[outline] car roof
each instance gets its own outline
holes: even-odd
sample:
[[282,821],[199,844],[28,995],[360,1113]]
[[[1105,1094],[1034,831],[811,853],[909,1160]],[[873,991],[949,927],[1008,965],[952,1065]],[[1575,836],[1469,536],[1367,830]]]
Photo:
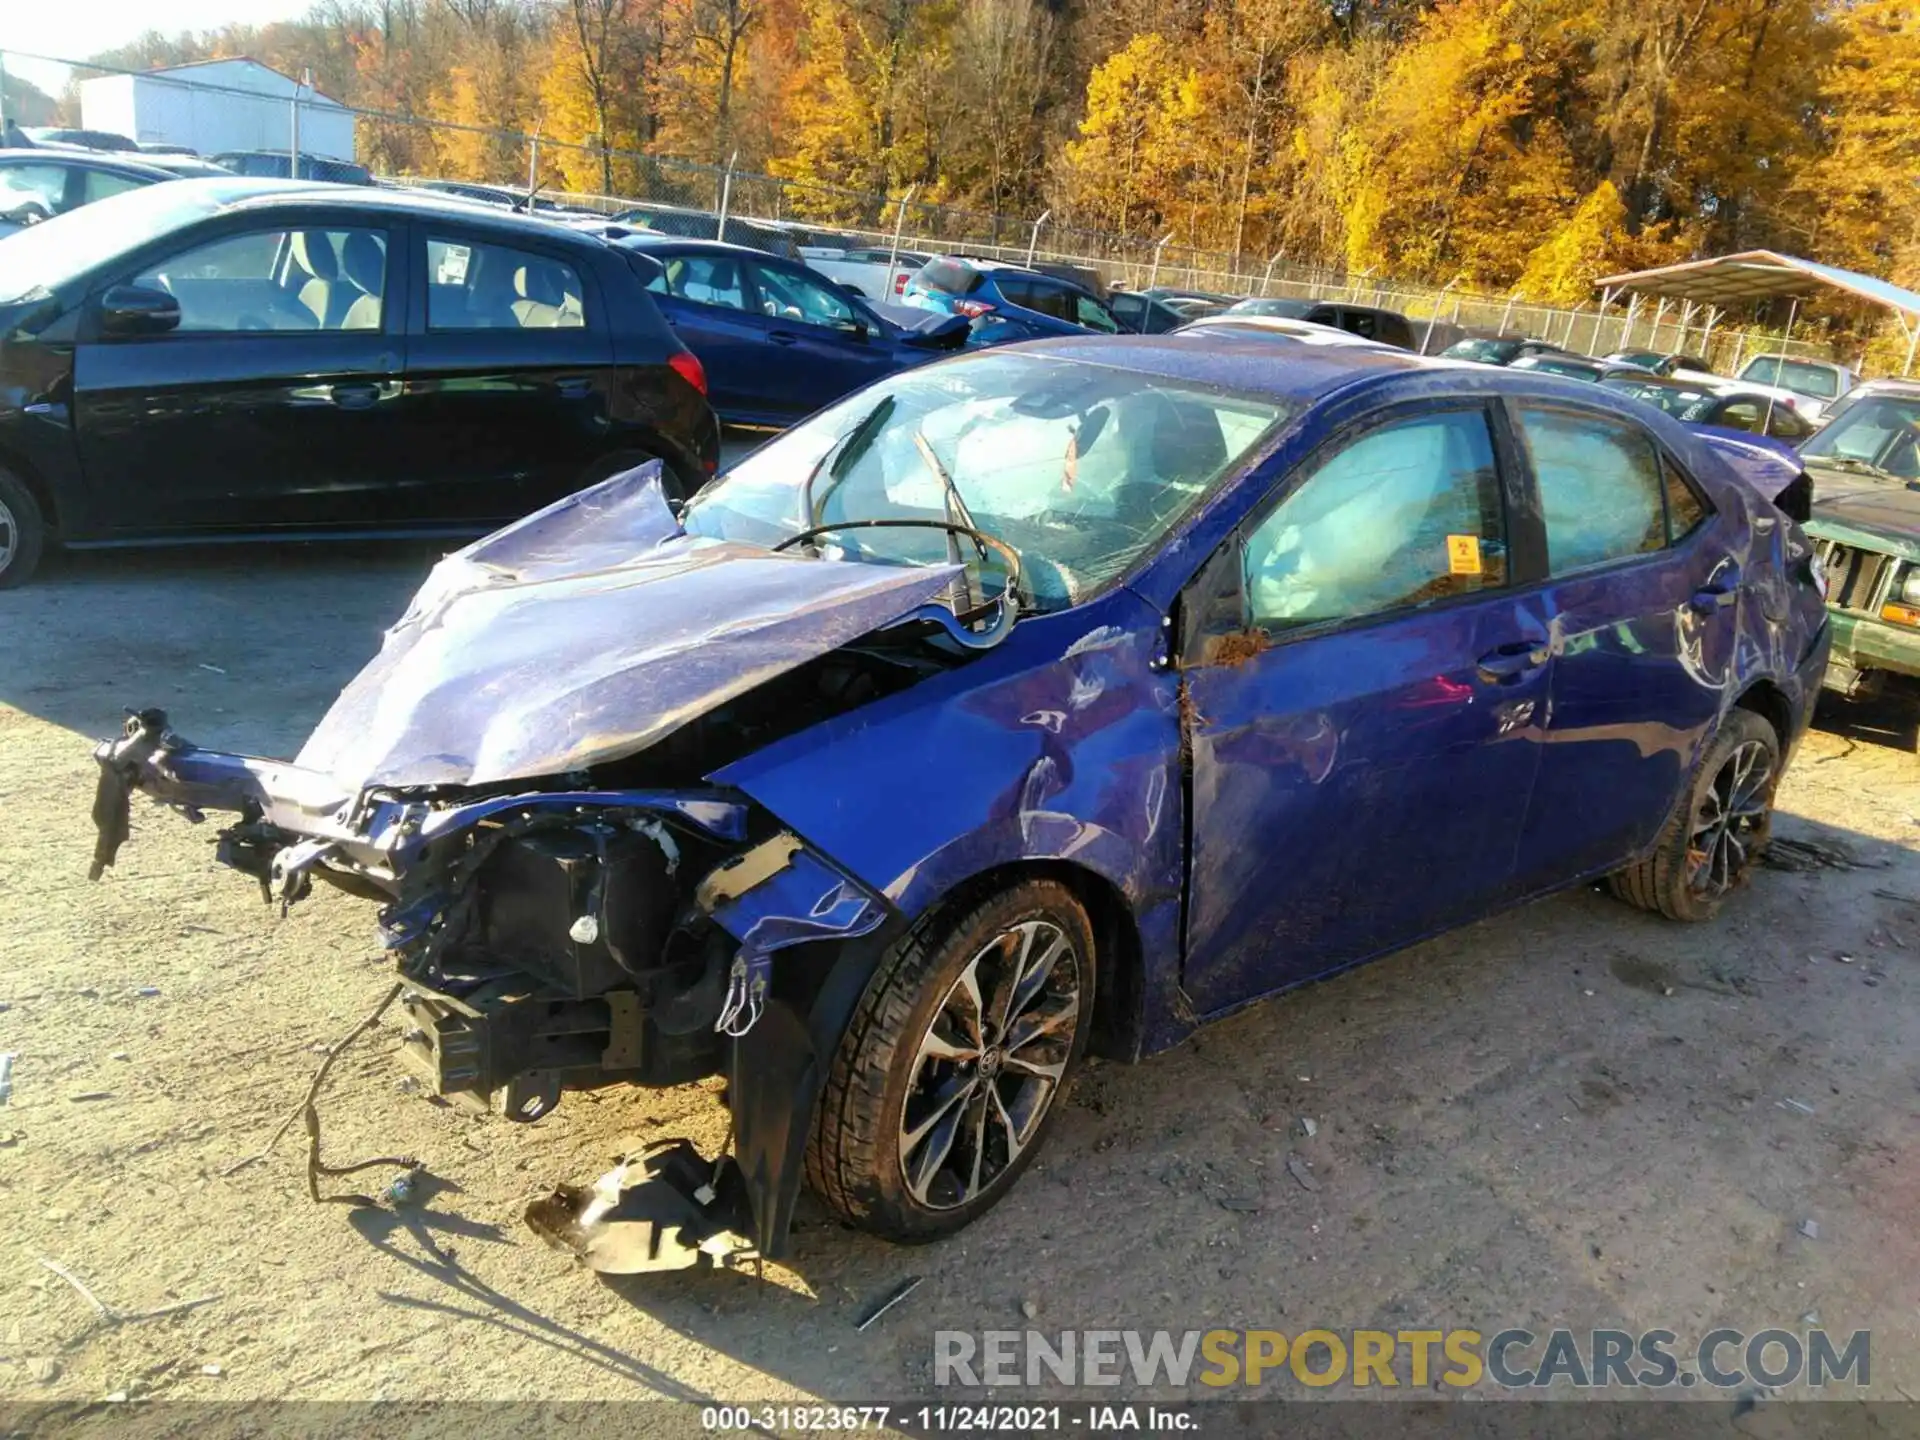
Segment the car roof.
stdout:
[[623,229],[623,234],[606,236],[609,242],[621,248],[645,252],[670,250],[681,254],[711,254],[760,261],[787,258],[748,246],[696,237],[683,237],[638,230],[627,231],[617,222],[610,222],[615,229]]
[[1310,342],[1363,346],[1381,344],[1334,325],[1292,317],[1265,315],[1254,312],[1236,312],[1229,310],[1218,314],[1196,317],[1181,328],[1181,334],[1213,336],[1238,332],[1243,335],[1264,334],[1295,338]]
[[485,229],[537,240],[564,237],[567,244],[605,243],[591,232],[437,193],[307,180],[235,177],[179,180],[175,184],[203,186],[225,210],[270,210],[286,206],[322,204],[332,208],[375,216],[394,214],[440,217],[471,229]]
[[1171,380],[1186,381],[1220,389],[1311,402],[1364,379],[1426,369],[1463,373],[1461,365],[1428,360],[1398,348],[1365,343],[1319,346],[1276,346],[1268,339],[1222,332],[1209,335],[1205,344],[1194,344],[1195,327],[1165,335],[1074,336],[1022,343],[1010,349],[1129,369]]
[[79,147],[47,145],[29,148],[0,149],[0,161],[16,160],[58,163],[83,168],[123,172],[157,180],[177,178],[177,172],[142,158],[138,152],[103,151]]

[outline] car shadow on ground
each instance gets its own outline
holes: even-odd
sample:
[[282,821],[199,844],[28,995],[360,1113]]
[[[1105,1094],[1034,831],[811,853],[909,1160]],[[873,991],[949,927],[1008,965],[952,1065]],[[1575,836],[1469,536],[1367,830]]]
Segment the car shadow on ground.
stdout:
[[1855,743],[1890,747],[1910,754],[1920,749],[1920,707],[1911,698],[1885,695],[1868,700],[1850,701],[1823,691],[1816,708],[1814,723],[1817,727]]
[[[1626,907],[1592,886],[1534,903],[1255,1007],[1136,1067],[1096,1062],[1081,1073],[1038,1160],[999,1206],[962,1233],[928,1246],[894,1247],[845,1227],[805,1195],[791,1257],[777,1265],[619,1277],[572,1275],[677,1333],[804,1394],[847,1403],[935,1395],[935,1331],[1115,1329],[1334,1328],[1666,1327],[1697,1335],[1710,1317],[1748,1317],[1824,1290],[1842,1308],[1828,1265],[1872,1264],[1870,1231],[1852,1257],[1793,1240],[1802,1212],[1832,1214],[1893,1118],[1851,1135],[1813,1133],[1776,1100],[1801,1095],[1834,1108],[1821,1055],[1851,1050],[1846,1093],[1888,1082],[1857,1069],[1897,1068],[1905,1019],[1862,987],[1900,982],[1882,926],[1920,926],[1920,914],[1875,898],[1877,886],[1920,891],[1920,860],[1892,843],[1787,814],[1779,833],[1843,857],[1838,869],[1762,870],[1715,925],[1678,925]],[[519,1304],[407,1258],[496,1323],[530,1323]],[[1824,942],[1859,954],[1809,956],[1790,925],[1811,907],[1833,918]],[[918,1280],[915,1290],[865,1332],[858,1323],[896,1289]],[[1263,1395],[1309,1393],[1285,1377]],[[633,1375],[662,1396],[685,1391]]]

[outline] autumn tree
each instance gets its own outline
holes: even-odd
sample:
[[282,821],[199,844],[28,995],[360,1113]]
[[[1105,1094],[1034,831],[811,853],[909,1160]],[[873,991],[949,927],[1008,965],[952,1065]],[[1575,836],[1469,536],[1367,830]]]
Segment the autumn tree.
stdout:
[[554,165],[570,189],[608,194],[638,188],[639,168],[631,158],[653,139],[653,116],[648,101],[648,72],[658,49],[658,12],[645,0],[557,0],[547,41],[550,57],[539,87],[545,136],[564,143],[553,151]]
[[1822,152],[1796,176],[1794,200],[1807,221],[1802,232],[1809,253],[1912,283],[1920,282],[1920,38],[1920,11],[1908,0],[1860,0],[1835,15],[1836,45],[1833,62],[1822,77],[1819,101]]

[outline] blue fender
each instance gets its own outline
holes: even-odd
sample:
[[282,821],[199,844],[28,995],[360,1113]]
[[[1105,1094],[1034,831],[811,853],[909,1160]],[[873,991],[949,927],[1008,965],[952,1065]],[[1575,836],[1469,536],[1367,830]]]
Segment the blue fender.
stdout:
[[1087,871],[1121,899],[1138,943],[1148,1049],[1177,1040],[1180,915],[1185,847],[1178,680],[1167,664],[1168,633],[1160,612],[1124,587],[1059,614],[1027,616],[1001,646],[902,692],[789,737],[713,773],[713,782],[744,793],[913,922],[971,880],[1008,866],[1042,862]]

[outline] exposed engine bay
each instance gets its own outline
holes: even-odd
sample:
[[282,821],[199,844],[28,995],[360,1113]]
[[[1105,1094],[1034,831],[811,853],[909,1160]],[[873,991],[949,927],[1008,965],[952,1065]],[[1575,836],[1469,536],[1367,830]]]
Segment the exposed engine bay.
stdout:
[[[951,642],[953,612],[927,602],[954,579],[951,567],[895,568],[728,554],[729,608],[699,588],[713,572],[711,553],[683,537],[643,471],[546,511],[442,564],[366,671],[344,692],[294,764],[201,748],[174,731],[164,711],[142,710],[97,751],[95,879],[111,866],[130,829],[131,796],[138,790],[198,821],[211,809],[238,813],[218,837],[218,856],[285,910],[322,882],[378,904],[379,938],[400,971],[405,1058],[435,1096],[526,1122],[550,1113],[565,1091],[623,1083],[666,1087],[717,1073],[728,1075],[738,1181],[704,1190],[735,1197],[746,1212],[726,1219],[767,1254],[780,1253],[823,1044],[838,1032],[809,1020],[849,942],[884,942],[894,909],[742,794],[699,778],[778,740],[964,662],[971,648]],[[613,522],[630,557],[622,564],[543,564],[580,508],[596,526]],[[564,640],[538,631],[561,620],[629,634],[619,667],[568,668]],[[679,1264],[699,1248],[697,1234],[665,1246]],[[561,752],[585,762],[552,772],[533,770]],[[691,1173],[683,1154],[655,1188]],[[646,637],[633,630],[632,603],[645,603]],[[813,944],[781,972],[774,956]],[[519,662],[545,654],[544,676]],[[736,601],[757,586],[759,607]]]

